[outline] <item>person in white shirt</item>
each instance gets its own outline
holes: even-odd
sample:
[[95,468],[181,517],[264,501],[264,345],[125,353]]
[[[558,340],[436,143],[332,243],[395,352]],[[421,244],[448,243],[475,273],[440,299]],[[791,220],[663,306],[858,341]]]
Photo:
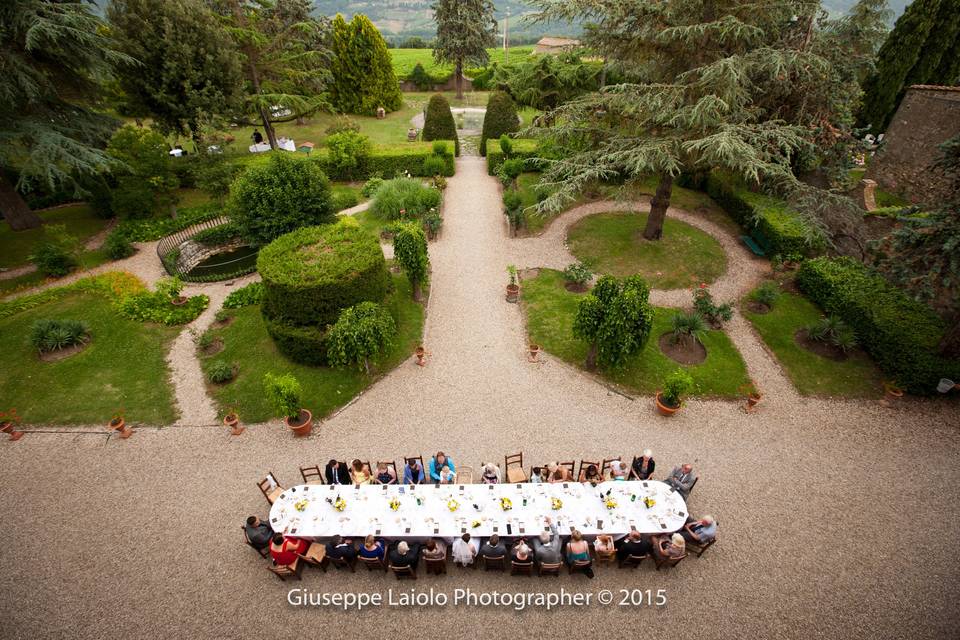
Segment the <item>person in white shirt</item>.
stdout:
[[462,566],[468,566],[472,564],[477,554],[477,548],[475,543],[471,542],[471,537],[469,533],[464,533],[461,538],[454,541],[451,551],[455,564]]

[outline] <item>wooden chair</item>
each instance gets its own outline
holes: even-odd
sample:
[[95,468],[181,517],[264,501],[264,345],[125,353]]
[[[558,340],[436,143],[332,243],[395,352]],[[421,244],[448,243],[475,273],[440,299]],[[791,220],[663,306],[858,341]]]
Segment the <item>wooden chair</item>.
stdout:
[[329,560],[338,570],[346,568],[349,568],[351,572],[355,572],[355,567],[357,560],[356,554],[351,561],[341,557],[329,557]]
[[636,569],[645,560],[651,557],[650,554],[638,555],[628,555],[623,557],[618,564],[618,568],[629,568]]
[[519,562],[512,560],[511,563],[511,568],[510,575],[524,575],[533,577],[533,561],[523,562]]
[[578,560],[569,564],[568,569],[568,574],[572,574],[576,571],[582,570],[591,567],[592,563],[592,560]]
[[593,462],[581,459],[579,472],[576,477],[577,481],[584,481],[581,479],[585,478],[585,473],[587,469],[591,466],[595,466],[600,474],[603,478],[603,474],[601,470],[601,464],[598,462]]
[[447,573],[447,568],[449,551],[448,549],[443,558],[436,559],[424,558],[424,561],[427,574],[432,574],[439,575]]
[[281,581],[285,581],[289,578],[295,578],[300,581],[303,567],[303,564],[298,557],[291,565],[280,565],[270,564],[267,568],[278,577]]
[[688,541],[686,544],[686,549],[693,552],[698,558],[711,546],[716,542],[716,538],[715,538],[704,544],[700,544],[696,542],[692,542]]
[[412,566],[399,566],[389,565],[389,568],[394,574],[398,580],[407,579],[417,580],[417,576],[415,570]]
[[457,470],[455,480],[455,484],[472,484],[474,481],[474,471],[472,466],[461,465]]
[[245,543],[256,551],[261,557],[266,558],[269,556],[269,545],[261,549],[252,544],[248,537],[246,533],[246,529],[244,525],[240,525]]
[[611,470],[611,463],[614,461],[621,461],[621,457],[617,456],[619,457],[608,459],[604,459],[601,466],[599,467],[601,476],[602,477],[606,478],[607,471]]
[[[637,464],[642,456],[634,456],[632,460],[630,466],[628,479],[633,479],[640,480],[640,479],[636,472]],[[652,472],[646,480],[653,480],[653,473]]]
[[570,461],[568,462],[558,462],[557,465],[559,467],[565,469],[569,480],[573,481],[576,479],[574,475],[575,469],[575,461]]
[[299,555],[299,558],[303,560],[309,565],[320,567],[325,573],[329,564],[329,560],[326,556],[326,547],[323,543],[312,542],[304,554]]
[[[371,467],[369,461],[360,461],[369,476],[373,475]],[[354,470],[352,466],[349,469],[350,477],[352,482],[357,483],[354,479]]]
[[[264,479],[258,482],[258,487],[268,502],[271,506],[285,489],[280,484],[276,479],[276,477],[272,472],[268,472]],[[271,489],[271,477],[275,486],[275,487]]]
[[324,477],[323,472],[319,466],[313,466],[311,467],[300,467],[300,471],[304,482],[304,484],[324,484]]
[[523,468],[523,453],[521,453],[505,456],[504,474],[506,482],[510,484],[523,483],[527,482],[529,478]]
[[368,570],[369,571],[377,570],[386,572],[388,568],[386,563],[383,558],[378,557],[376,558],[370,558],[359,556],[360,562],[365,565]]
[[[612,564],[616,559],[616,551],[615,549],[608,552],[603,552],[597,551],[595,547],[594,550],[598,562],[604,562]],[[597,537],[598,541],[602,538],[608,539],[612,544],[612,537],[605,534],[603,534]]]
[[[408,465],[410,460],[417,460],[424,474],[424,483],[430,483],[431,479],[429,475],[429,471],[423,459],[422,454],[417,456],[410,456],[404,458],[404,464]],[[398,483],[402,483],[403,477],[402,475],[398,477]]]
[[555,576],[559,578],[560,570],[562,563],[538,563],[538,576],[551,575]]
[[686,553],[681,556],[675,558],[663,557],[656,554],[653,555],[656,570],[659,571],[662,566],[670,567],[674,567],[687,557]]
[[377,464],[378,469],[381,464],[387,465],[388,469],[392,470],[394,475],[396,479],[396,483],[398,484],[402,483],[402,474],[398,472],[397,467],[394,461],[378,461]]
[[504,571],[505,567],[505,556],[501,556],[493,557],[483,556],[484,567],[486,571]]

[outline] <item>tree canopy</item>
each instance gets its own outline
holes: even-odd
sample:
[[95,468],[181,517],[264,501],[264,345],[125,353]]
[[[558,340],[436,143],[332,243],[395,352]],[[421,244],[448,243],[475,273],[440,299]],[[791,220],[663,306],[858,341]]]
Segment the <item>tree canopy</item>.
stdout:
[[497,22],[494,17],[494,4],[489,0],[436,0],[432,6],[434,18],[437,25],[437,33],[433,51],[434,60],[439,63],[452,63],[455,67],[455,78],[458,98],[463,98],[463,70],[467,62],[479,67],[485,66],[489,60],[486,48],[496,45]]
[[339,13],[332,21],[331,48],[334,55],[332,66],[333,82],[331,89],[331,102],[338,112],[366,115],[375,115],[379,106],[388,111],[397,111],[402,105],[402,97],[386,44],[381,34],[365,15],[356,14],[349,23]]
[[649,287],[639,274],[620,280],[606,274],[599,279],[589,295],[580,301],[573,327],[574,336],[590,343],[586,366],[592,369],[598,364],[605,367],[616,367],[622,364],[627,357],[641,349],[649,338],[655,311],[649,302]]
[[555,108],[572,99],[599,88],[600,64],[582,61],[577,54],[528,56],[518,63],[498,66],[495,75],[497,85],[506,89],[517,104],[547,111]]

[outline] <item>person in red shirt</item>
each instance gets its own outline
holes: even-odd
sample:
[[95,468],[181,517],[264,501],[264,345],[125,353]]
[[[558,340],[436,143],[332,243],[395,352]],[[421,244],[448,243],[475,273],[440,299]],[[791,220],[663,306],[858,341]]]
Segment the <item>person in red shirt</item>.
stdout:
[[274,536],[270,548],[270,553],[276,565],[290,565],[294,563],[298,556],[306,552],[309,546],[309,542],[307,540],[290,537],[284,537],[281,533]]

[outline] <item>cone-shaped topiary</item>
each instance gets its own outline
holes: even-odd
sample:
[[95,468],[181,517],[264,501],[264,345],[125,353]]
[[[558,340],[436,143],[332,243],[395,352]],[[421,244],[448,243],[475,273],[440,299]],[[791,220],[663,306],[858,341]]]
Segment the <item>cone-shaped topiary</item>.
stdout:
[[519,121],[513,101],[507,93],[500,91],[494,91],[489,98],[483,125],[480,148],[481,155],[486,155],[486,145],[488,139],[498,140],[501,135],[516,132],[519,125]]
[[434,94],[430,99],[426,110],[424,127],[422,133],[423,141],[444,140],[453,140],[455,144],[455,155],[460,156],[460,145],[455,122],[448,102],[442,94]]
[[338,112],[368,115],[375,115],[377,108],[382,107],[387,111],[397,111],[403,104],[398,81],[392,66],[390,54],[379,31],[366,16],[357,13],[348,24],[339,13],[332,22],[331,48],[333,55],[331,68],[333,79],[330,90],[331,102]]

